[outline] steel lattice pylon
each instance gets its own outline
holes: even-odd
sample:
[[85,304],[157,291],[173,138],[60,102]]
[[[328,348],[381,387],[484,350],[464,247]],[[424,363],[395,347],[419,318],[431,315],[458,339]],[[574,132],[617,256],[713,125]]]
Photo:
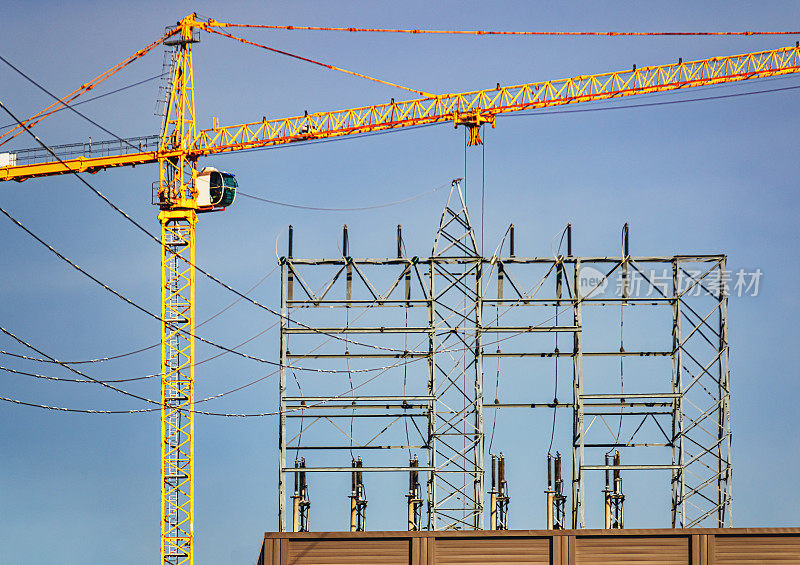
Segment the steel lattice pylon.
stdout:
[[[431,422],[430,438],[433,456],[428,512],[430,529],[483,529],[483,434],[482,351],[480,335],[482,304],[482,261],[459,182],[454,182],[441,218],[433,247],[430,274],[430,295],[432,299],[429,320],[431,326],[429,352],[431,357],[430,392],[436,399]],[[464,349],[463,354],[452,353],[436,354],[436,349]]]
[[673,527],[694,527],[708,524],[717,527],[732,527],[731,435],[730,418],[730,376],[728,366],[727,316],[726,259],[721,257],[716,261],[704,264],[702,269],[692,269],[693,261],[677,260],[673,263],[674,328],[673,341],[674,390],[679,396],[679,406],[673,432],[677,439],[673,463],[680,466],[673,473]]

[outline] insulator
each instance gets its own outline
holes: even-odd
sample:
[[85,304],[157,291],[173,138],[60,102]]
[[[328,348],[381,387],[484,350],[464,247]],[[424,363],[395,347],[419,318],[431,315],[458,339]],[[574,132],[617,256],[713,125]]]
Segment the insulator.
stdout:
[[400,224],[398,224],[397,227],[397,258],[401,258],[402,256],[402,229]]
[[555,472],[556,482],[560,482],[561,480],[561,457],[560,452],[557,452],[555,460]]
[[567,255],[568,257],[572,257],[572,227],[570,222],[567,226]]

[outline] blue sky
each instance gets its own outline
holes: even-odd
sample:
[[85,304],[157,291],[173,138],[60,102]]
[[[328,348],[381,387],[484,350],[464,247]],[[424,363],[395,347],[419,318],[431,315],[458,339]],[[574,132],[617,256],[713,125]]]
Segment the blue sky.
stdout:
[[[729,307],[734,445],[734,521],[737,526],[796,526],[798,486],[790,477],[799,463],[795,403],[798,393],[796,354],[798,206],[796,137],[798,89],[638,109],[501,118],[485,137],[485,226],[479,224],[481,155],[478,149],[467,154],[467,193],[474,221],[492,247],[512,221],[517,227],[517,254],[549,256],[551,240],[568,221],[574,223],[576,255],[617,254],[620,226],[630,221],[633,254],[727,253],[730,268],[762,269],[760,296],[731,299]],[[523,30],[731,30],[796,28],[800,7],[793,2],[555,3],[544,2],[334,3],[185,3],[15,2],[6,3],[0,53],[53,92],[66,93],[155,39],[163,29],[191,11],[223,21],[304,25]],[[0,480],[3,486],[0,538],[7,562],[134,563],[155,559],[158,551],[159,423],[157,415],[110,416],[66,414],[4,404],[0,408]],[[615,70],[773,48],[790,44],[794,38],[549,38],[443,37],[256,31],[241,34],[271,46],[431,92],[453,92]],[[353,207],[399,200],[431,189],[464,174],[463,133],[445,125],[352,140],[224,156],[205,162],[236,173],[243,191],[271,199],[312,206]],[[59,359],[85,359],[117,354],[157,343],[158,325],[66,266],[4,218],[0,230],[3,242],[0,311],[1,324]],[[392,256],[395,224],[402,223],[409,254],[428,254],[446,193],[440,191],[423,199],[374,212],[324,213],[276,207],[242,198],[223,214],[200,218],[196,262],[238,288],[249,288],[275,266],[275,241],[288,223],[294,224],[296,256],[335,256],[342,223],[348,223],[353,256]],[[240,420],[200,418],[197,424],[197,563],[253,563],[263,531],[275,530],[275,418]],[[205,35],[195,51],[197,124],[208,128],[213,116],[226,124],[404,99],[403,92]],[[74,261],[150,310],[159,305],[159,249],[72,177],[56,177],[0,185],[0,205]],[[157,133],[156,80],[81,107],[83,112],[122,138]],[[126,409],[140,406],[93,385],[43,382],[4,372],[0,395],[36,403],[83,408]],[[149,204],[157,167],[102,172],[86,178],[134,218],[156,232],[156,209]],[[275,322],[264,312],[240,303],[203,329],[209,338],[228,345],[242,342]],[[264,366],[223,357],[198,369],[198,397],[209,396],[266,374]],[[0,69],[0,100],[18,115],[28,116],[51,102],[4,65]],[[49,145],[109,137],[65,110],[38,126],[37,134]],[[85,369],[98,379],[137,376],[158,372],[158,349]],[[219,411],[258,412],[276,409],[275,380],[214,402]],[[799,86],[798,77],[641,99],[653,102]],[[97,94],[157,75],[162,67],[158,50],[109,80]],[[198,320],[209,317],[236,298],[218,287],[198,281]],[[629,526],[667,526],[669,509],[648,507],[641,495],[626,517]],[[242,349],[275,360],[279,346],[275,332],[268,332]],[[511,514],[514,528],[541,528],[542,516],[520,504]],[[273,275],[253,293],[260,302],[278,304],[278,279]],[[4,367],[69,376],[63,371],[2,357]],[[320,507],[315,519],[332,529],[345,522]],[[130,387],[151,397],[159,393],[153,379]],[[374,527],[401,527],[375,509]],[[543,490],[540,472],[533,470],[530,491]],[[3,337],[0,349],[25,353]],[[21,136],[17,148],[36,145]],[[345,492],[330,504],[346,504]]]

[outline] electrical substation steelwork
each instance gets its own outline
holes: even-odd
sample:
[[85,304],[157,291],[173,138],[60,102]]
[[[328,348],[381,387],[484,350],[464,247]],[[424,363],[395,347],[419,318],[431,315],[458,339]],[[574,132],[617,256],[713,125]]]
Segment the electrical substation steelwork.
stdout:
[[[672,527],[731,527],[731,445],[727,327],[726,257],[719,255],[630,256],[625,225],[619,256],[578,257],[572,254],[571,225],[565,229],[566,253],[545,257],[516,256],[513,224],[492,256],[480,254],[459,183],[454,180],[429,257],[407,256],[399,225],[396,258],[360,259],[351,256],[346,225],[338,259],[304,259],[293,256],[293,231],[290,226],[288,256],[281,258],[281,295],[279,433],[279,529],[287,530],[287,481],[301,469],[288,463],[288,454],[302,454],[309,484],[321,473],[351,473],[355,464],[366,485],[376,473],[409,473],[409,506],[414,502],[414,477],[425,484],[419,495],[423,513],[409,507],[409,530],[484,529],[485,413],[502,411],[523,424],[528,410],[572,410],[571,491],[567,493],[572,528],[586,528],[587,475],[613,472],[620,489],[610,491],[621,506],[621,475],[652,470],[652,479],[669,481]],[[347,382],[336,382],[291,368],[297,361],[347,369]],[[560,367],[572,380],[571,398],[550,398],[552,372]],[[548,504],[555,504],[555,527],[565,527],[559,453],[557,471],[558,490],[548,486]],[[484,387],[486,364],[496,366],[500,391],[487,397]],[[639,311],[655,312],[660,326],[636,315]],[[503,522],[510,507],[503,484]],[[643,347],[654,336],[663,346]]]

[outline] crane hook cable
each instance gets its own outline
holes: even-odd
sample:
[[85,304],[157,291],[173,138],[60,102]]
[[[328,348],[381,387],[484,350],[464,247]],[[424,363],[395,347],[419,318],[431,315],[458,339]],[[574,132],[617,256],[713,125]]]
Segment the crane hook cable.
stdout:
[[[168,30],[158,39],[144,48],[139,50],[123,61],[112,67],[90,81],[84,84],[37,113],[25,120],[9,131],[0,136],[0,147],[24,131],[24,126],[33,127],[50,115],[61,109],[59,105],[66,105],[86,92],[92,89],[98,84],[110,77],[120,70],[142,57],[164,42],[167,38],[174,34],[176,30]],[[3,137],[11,136],[4,140]]]
[[628,32],[606,31],[510,31],[488,30],[456,30],[369,28],[276,25],[243,24],[219,22],[210,18],[207,25],[218,27],[253,28],[280,30],[321,31],[382,33],[415,34],[462,35],[500,35],[523,36],[589,36],[612,37],[635,36],[762,36],[793,35],[800,34],[800,31],[689,31],[657,32]]
[[404,199],[370,206],[337,208],[308,206],[277,201],[272,200],[241,192],[237,189],[237,195],[274,205],[287,207],[304,210],[334,212],[366,211],[395,206],[411,202],[428,196],[446,187],[451,186],[449,182],[435,187],[429,190]]
[[435,97],[435,95],[416,89],[404,86],[370,76],[318,61],[285,51],[247,40],[237,36],[209,28],[206,31],[219,35],[233,39],[242,43],[261,48],[272,52],[290,57],[327,68],[386,85],[398,88],[421,95],[425,97]]

